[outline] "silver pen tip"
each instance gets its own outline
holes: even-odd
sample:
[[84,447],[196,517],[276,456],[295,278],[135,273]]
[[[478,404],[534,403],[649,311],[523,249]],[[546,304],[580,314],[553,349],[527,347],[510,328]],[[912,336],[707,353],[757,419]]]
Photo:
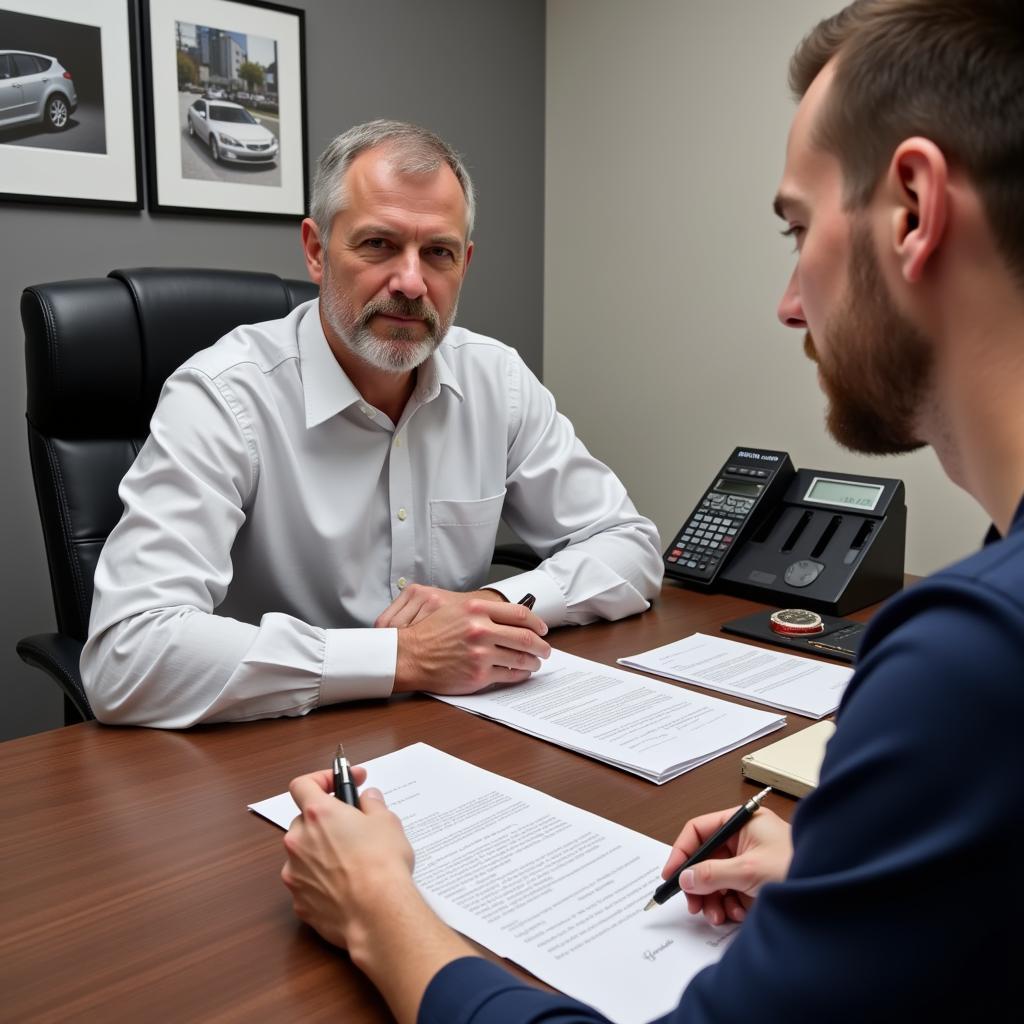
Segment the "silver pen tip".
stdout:
[[339,743],[336,750],[335,758],[337,761],[345,758],[343,744]]
[[645,905],[644,910],[645,912],[650,910],[657,906],[656,902],[653,898]]

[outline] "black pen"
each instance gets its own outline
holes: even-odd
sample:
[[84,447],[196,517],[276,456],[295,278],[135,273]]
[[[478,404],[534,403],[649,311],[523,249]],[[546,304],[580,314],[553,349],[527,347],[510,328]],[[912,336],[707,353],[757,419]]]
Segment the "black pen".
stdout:
[[360,807],[357,789],[351,779],[350,770],[350,765],[344,753],[343,745],[339,743],[336,752],[333,763],[334,794],[336,798],[357,809]]
[[526,607],[532,611],[536,601],[535,595],[528,593],[517,603]]
[[675,871],[670,878],[657,887],[652,898],[646,905],[644,911],[651,910],[654,906],[664,904],[667,900],[680,891],[679,879],[682,872],[705,859],[740,829],[753,815],[767,795],[773,790],[770,786],[766,788],[746,802]]

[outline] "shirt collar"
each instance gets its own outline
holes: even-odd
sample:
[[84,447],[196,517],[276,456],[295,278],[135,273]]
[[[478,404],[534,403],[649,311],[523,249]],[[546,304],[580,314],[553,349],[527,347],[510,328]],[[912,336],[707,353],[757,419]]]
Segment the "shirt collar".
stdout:
[[[1024,497],[1022,497],[1012,520],[1008,534],[1020,531],[1024,531]],[[984,545],[985,547],[1004,538],[993,523],[989,528],[984,539]]]
[[298,340],[307,429],[319,425],[350,406],[362,401],[360,394],[337,361],[324,334],[320,318],[319,301],[313,301],[300,321],[298,329]]
[[[349,407],[364,400],[336,359],[323,331],[319,310],[319,301],[311,304],[299,323],[298,336],[307,429],[317,426]],[[421,405],[439,396],[442,387],[448,387],[461,401],[464,396],[455,374],[448,362],[447,346],[443,343],[419,369],[415,393]]]

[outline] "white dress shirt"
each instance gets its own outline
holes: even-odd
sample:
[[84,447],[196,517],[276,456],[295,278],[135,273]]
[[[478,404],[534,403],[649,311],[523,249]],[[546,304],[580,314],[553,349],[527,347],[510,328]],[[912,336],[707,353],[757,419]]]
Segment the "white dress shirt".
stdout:
[[397,425],[363,400],[328,348],[315,299],[280,320],[240,327],[188,361],[167,380],[151,423],[151,435],[119,488],[125,511],[104,547],[95,575],[90,634],[81,661],[83,681],[97,719],[108,722],[168,727],[306,713],[321,704],[390,695],[396,666],[397,630],[372,628],[375,618],[413,581],[460,592],[480,588],[486,578],[501,516],[545,560],[539,568],[491,585],[514,603],[529,591],[537,597],[535,612],[551,626],[617,618],[644,610],[660,585],[662,570],[656,527],[637,513],[616,475],[588,453],[545,389],[513,350],[494,340],[454,327],[431,358],[418,369],[415,388]]

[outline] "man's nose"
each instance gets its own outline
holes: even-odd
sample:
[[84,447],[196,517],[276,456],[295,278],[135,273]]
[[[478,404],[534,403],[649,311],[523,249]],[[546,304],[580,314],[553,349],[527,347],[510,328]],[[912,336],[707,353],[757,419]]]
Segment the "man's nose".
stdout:
[[399,293],[412,300],[422,298],[427,291],[418,252],[403,254],[389,284],[389,288],[392,293]]
[[797,284],[795,269],[789,282],[778,307],[778,318],[784,326],[800,329],[806,329],[807,325]]

